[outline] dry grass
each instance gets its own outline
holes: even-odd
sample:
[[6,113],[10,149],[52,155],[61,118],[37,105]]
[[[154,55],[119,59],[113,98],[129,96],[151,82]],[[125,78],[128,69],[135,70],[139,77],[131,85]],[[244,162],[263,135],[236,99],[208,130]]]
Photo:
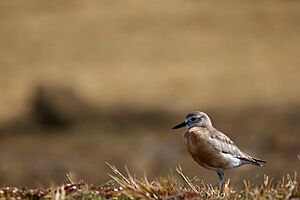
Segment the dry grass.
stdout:
[[56,200],[83,199],[87,200],[118,199],[151,199],[155,200],[178,199],[236,199],[295,199],[300,198],[300,188],[299,181],[296,174],[293,176],[288,175],[282,178],[282,180],[276,183],[273,183],[269,176],[264,176],[262,183],[254,185],[248,181],[244,181],[244,188],[238,191],[236,191],[229,186],[229,180],[225,185],[224,191],[222,192],[210,185],[205,184],[202,180],[200,183],[190,179],[183,174],[180,167],[177,170],[178,174],[183,178],[184,182],[180,181],[175,177],[171,176],[163,177],[158,178],[152,181],[149,181],[146,175],[139,179],[129,172],[129,171],[126,167],[127,176],[123,175],[115,166],[109,164],[110,167],[114,175],[108,174],[113,180],[100,186],[96,186],[79,181],[79,182],[68,176],[70,183],[57,187],[46,189],[7,188],[0,188],[0,200],[8,199],[12,200],[21,199],[28,200],[33,199],[37,200],[39,199],[44,200],[49,199]]

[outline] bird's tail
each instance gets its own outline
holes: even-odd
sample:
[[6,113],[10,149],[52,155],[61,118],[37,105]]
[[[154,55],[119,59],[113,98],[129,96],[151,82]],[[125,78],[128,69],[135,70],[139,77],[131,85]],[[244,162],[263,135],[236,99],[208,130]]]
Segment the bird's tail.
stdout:
[[245,161],[245,165],[246,163],[248,164],[252,164],[258,166],[263,166],[262,162],[263,163],[266,163],[266,161],[260,159],[254,158],[250,156],[246,156],[248,157],[239,158],[244,161]]
[[251,157],[253,161],[254,166],[255,165],[262,166],[264,165],[261,163],[266,163],[266,161],[259,159]]

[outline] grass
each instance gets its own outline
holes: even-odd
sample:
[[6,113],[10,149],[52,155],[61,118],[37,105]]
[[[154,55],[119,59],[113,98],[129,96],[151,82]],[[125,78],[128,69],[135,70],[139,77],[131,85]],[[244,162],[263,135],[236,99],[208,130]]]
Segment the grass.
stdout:
[[[288,175],[284,176],[281,181],[274,183],[270,177],[265,175],[261,183],[254,184],[244,180],[244,185],[241,190],[235,191],[230,185],[230,179],[226,182],[223,193],[213,186],[195,179],[192,180],[185,176],[180,166],[176,170],[179,176],[172,176],[160,177],[150,182],[145,174],[142,178],[137,178],[125,167],[127,174],[126,176],[123,174],[113,165],[108,164],[112,171],[111,177],[110,181],[99,186],[86,183],[81,180],[77,181],[69,175],[68,176],[70,183],[56,187],[45,189],[33,189],[10,187],[6,187],[0,188],[0,200],[8,199],[12,200],[19,199],[63,200],[78,199],[92,200],[113,199],[119,200],[134,199],[220,199],[300,199],[300,189],[299,180],[296,173],[292,176]],[[182,180],[178,179],[181,176]]]

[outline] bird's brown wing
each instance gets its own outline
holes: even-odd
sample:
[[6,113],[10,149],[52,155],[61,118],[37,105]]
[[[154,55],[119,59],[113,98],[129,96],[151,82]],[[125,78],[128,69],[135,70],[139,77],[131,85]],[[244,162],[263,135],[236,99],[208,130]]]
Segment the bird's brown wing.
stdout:
[[209,131],[211,139],[215,140],[215,143],[219,145],[215,145],[216,150],[223,153],[229,154],[239,159],[244,161],[246,163],[250,163],[252,164],[261,166],[260,162],[266,162],[255,158],[253,158],[240,150],[229,137],[224,134],[216,129],[212,127]]

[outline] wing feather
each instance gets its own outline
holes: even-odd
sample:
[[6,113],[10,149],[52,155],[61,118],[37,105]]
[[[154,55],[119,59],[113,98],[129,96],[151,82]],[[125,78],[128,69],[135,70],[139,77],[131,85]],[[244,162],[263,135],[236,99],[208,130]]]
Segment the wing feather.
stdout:
[[262,163],[265,163],[265,161],[259,159],[253,158],[240,150],[229,137],[224,134],[216,129],[212,127],[210,131],[209,129],[208,132],[213,140],[215,140],[215,143],[219,145],[215,145],[215,149],[220,152],[224,153],[229,154],[245,162],[246,163],[250,163],[255,165],[262,166],[261,162]]

